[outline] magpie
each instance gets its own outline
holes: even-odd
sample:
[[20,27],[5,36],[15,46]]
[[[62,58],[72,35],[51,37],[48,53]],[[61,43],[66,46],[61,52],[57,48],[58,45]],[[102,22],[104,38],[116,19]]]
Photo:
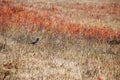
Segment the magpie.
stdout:
[[30,44],[37,45],[39,41],[39,38],[35,38],[37,39]]

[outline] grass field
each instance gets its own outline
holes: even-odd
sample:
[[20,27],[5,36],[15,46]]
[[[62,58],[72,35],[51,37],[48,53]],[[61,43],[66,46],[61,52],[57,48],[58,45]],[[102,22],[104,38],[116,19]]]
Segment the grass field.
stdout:
[[[72,0],[25,0],[11,0],[9,1],[0,1],[0,80],[119,80],[120,78],[120,1],[118,0]],[[37,38],[41,39],[40,40],[38,45],[29,44]]]

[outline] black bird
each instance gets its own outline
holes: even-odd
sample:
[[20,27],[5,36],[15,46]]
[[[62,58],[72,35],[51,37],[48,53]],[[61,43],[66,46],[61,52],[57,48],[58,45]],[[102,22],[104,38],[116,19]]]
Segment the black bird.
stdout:
[[39,38],[36,39],[36,40],[31,43],[31,44],[36,45],[38,44],[39,40]]

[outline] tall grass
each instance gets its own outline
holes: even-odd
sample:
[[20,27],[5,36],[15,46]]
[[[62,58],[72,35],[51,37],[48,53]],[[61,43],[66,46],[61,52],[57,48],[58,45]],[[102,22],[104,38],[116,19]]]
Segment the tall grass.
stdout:
[[[0,52],[0,56],[1,58],[0,62],[1,68],[1,78],[2,80],[4,76],[6,78],[4,79],[14,80],[12,79],[24,80],[28,79],[33,80],[33,78],[35,79],[39,79],[39,80],[43,78],[48,79],[58,79],[56,78],[63,79],[81,79],[79,80],[85,79],[87,80],[92,79],[94,80],[100,77],[100,78],[105,79],[111,79],[118,80],[119,70],[119,59],[120,53],[119,55],[120,50],[120,46],[118,45],[111,45],[107,43],[102,43],[95,40],[90,40],[80,37],[76,39],[72,37],[68,37],[67,35],[63,34],[60,35],[56,33],[52,33],[43,29],[43,30],[36,32],[32,32],[32,33],[22,28],[17,29],[19,28],[11,27],[13,28],[10,28],[4,32],[4,35],[1,34],[1,39],[0,43],[1,43],[5,45],[5,48],[2,48]],[[38,36],[40,39],[40,41],[38,45],[34,45],[30,44],[29,43],[35,40]],[[6,43],[5,44],[4,43],[5,38],[6,39]],[[56,76],[54,76],[58,73],[60,75]],[[48,69],[47,66],[51,66]],[[48,70],[48,73],[44,71]],[[60,69],[61,70],[63,71],[61,73]]]
[[[79,25],[68,23],[67,23],[63,21],[60,23],[55,21],[57,20],[52,18],[48,18],[52,15],[50,14],[43,14],[47,12],[45,11],[38,12],[34,12],[34,10],[30,11],[25,8],[25,6],[29,8],[30,7],[25,5],[21,8],[23,4],[12,4],[15,2],[3,2],[5,3],[0,3],[0,7],[1,9],[0,14],[2,15],[1,19],[4,21],[0,21],[0,75],[0,79],[3,80],[44,80],[57,80],[61,79],[66,80],[77,80],[75,79],[82,80],[119,80],[120,69],[119,65],[120,61],[119,56],[120,58],[120,48],[119,44],[111,44],[105,41],[105,42],[100,40],[104,39],[102,40],[110,39],[114,38],[119,40],[119,33],[113,30],[114,29],[100,28],[87,28],[83,26],[83,27]],[[40,40],[38,45],[35,45],[29,44],[37,38],[41,39]],[[7,4],[5,5],[3,7],[3,4]],[[30,17],[27,15],[31,15]],[[58,27],[54,26],[57,25]]]

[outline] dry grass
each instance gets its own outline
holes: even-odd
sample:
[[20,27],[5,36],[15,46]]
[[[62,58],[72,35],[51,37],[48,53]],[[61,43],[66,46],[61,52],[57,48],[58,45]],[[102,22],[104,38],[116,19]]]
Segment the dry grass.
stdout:
[[[98,80],[96,79],[100,78],[103,80],[109,79],[110,80],[119,80],[119,76],[120,72],[119,73],[120,68],[119,65],[120,61],[119,57],[120,57],[119,51],[120,53],[120,46],[118,45],[110,45],[106,43],[101,43],[94,40],[87,40],[83,38],[80,38],[76,40],[67,36],[63,34],[58,36],[57,33],[49,33],[49,31],[44,30],[44,29],[38,32],[34,32],[30,33],[26,30],[21,28],[17,30],[14,26],[14,28],[8,29],[7,31],[2,32],[0,38],[0,43],[5,45],[4,49],[2,46],[0,53],[0,66],[1,78],[2,80],[5,75],[5,80],[29,80],[57,80],[62,80],[60,79],[67,80],[77,80],[75,79],[82,80]],[[28,43],[30,42],[36,38],[37,37],[41,38],[39,45],[34,45]],[[22,34],[27,34],[26,36]]]
[[[18,9],[18,13],[14,15],[10,18],[9,16],[12,12],[10,14],[5,12],[8,16],[4,19],[5,23],[0,22],[1,26],[0,27],[0,74],[0,80],[119,80],[120,78],[120,45],[118,44],[110,44],[106,42],[101,42],[99,39],[86,37],[85,36],[81,36],[78,34],[72,34],[72,36],[69,36],[69,33],[63,32],[65,31],[60,32],[53,30],[56,25],[60,26],[64,26],[61,24],[59,24],[59,20],[61,21],[62,17],[65,21],[68,20],[67,25],[71,27],[70,30],[71,31],[75,32],[73,27],[71,26],[75,26],[77,25],[72,25],[69,23],[71,19],[69,14],[73,13],[72,12],[72,7],[71,9],[70,5],[65,5],[68,4],[67,0],[64,4],[63,1],[65,0],[59,0],[62,2],[58,5],[62,7],[60,7],[56,6],[59,4],[55,3],[54,8],[50,9],[52,4],[49,4],[45,5],[46,1],[42,3],[45,3],[41,6],[40,6],[41,2],[35,6],[37,6],[41,7],[40,8],[41,12],[42,13],[36,14],[34,12],[34,7],[33,9],[33,13],[31,10],[31,12],[25,8],[26,11],[23,10],[24,13],[29,13],[27,14],[22,14],[21,11],[19,12],[18,8],[21,10],[21,9],[20,5],[19,8],[16,3],[11,7],[16,6],[18,7],[15,10],[13,8],[13,12],[17,12]],[[83,21],[77,18],[80,18],[80,16],[75,17],[77,12],[73,10],[74,14],[73,15],[73,21],[75,20],[74,24],[79,24],[77,23],[86,22],[82,24],[86,27],[90,26],[91,24],[90,29],[94,24],[96,27],[100,27],[102,25],[107,25],[109,29],[110,27],[106,24],[100,22],[103,18],[103,17],[107,17],[105,14],[107,14],[111,16],[118,22],[119,22],[119,17],[114,17],[119,15],[116,10],[114,14],[112,14],[105,11],[109,9],[105,9],[104,11],[103,9],[104,14],[103,15],[100,9],[99,14],[95,11],[96,14],[94,15],[92,20],[89,19],[92,17],[87,17],[88,22],[87,23],[86,19],[83,19],[86,15],[89,16],[92,12],[88,14],[83,15],[82,16]],[[35,19],[37,14],[38,17],[40,15],[41,18],[36,21],[37,26],[40,26],[40,28],[37,27],[37,29],[33,30],[33,26],[34,27],[36,28],[35,24],[30,25],[30,21],[34,23],[34,17]],[[34,41],[37,37],[40,38],[39,44],[38,45],[34,45],[30,44],[33,40]],[[119,31],[118,23],[113,24],[109,21],[112,28],[115,27],[115,29]],[[83,8],[83,13],[80,11],[82,14],[90,7],[87,6],[92,6],[92,4],[90,5],[91,4],[87,5],[86,9]],[[19,15],[23,17],[24,18],[19,19],[15,17],[15,15]],[[33,14],[33,16],[27,17],[28,20],[24,20],[27,19],[23,16],[28,16],[28,14]],[[58,13],[60,17],[55,18],[55,16],[50,14],[52,14],[53,13],[57,15]],[[11,18],[13,18],[16,23],[11,23]],[[98,16],[101,20],[97,22],[98,19],[95,18],[95,16]],[[49,2],[54,2],[54,0],[47,0]],[[74,5],[75,4],[71,1],[70,0],[70,4]],[[3,11],[7,8],[5,6],[4,9],[0,6]],[[78,9],[78,6],[73,6],[77,8],[74,8],[80,10],[82,9]],[[47,11],[50,12],[48,15],[45,14]],[[47,29],[48,26],[53,29]],[[48,21],[48,25],[45,21],[43,20]],[[32,2],[31,4],[37,4],[33,2]],[[92,22],[94,23],[89,23],[89,20]],[[51,26],[49,23],[52,21],[52,22]],[[43,24],[42,27],[39,24]],[[88,36],[90,33],[89,32],[88,30]],[[107,1],[105,2],[109,1],[111,0],[105,0]],[[106,18],[103,22],[107,20]],[[39,21],[43,23],[37,23],[39,22]],[[42,1],[44,0],[40,0],[38,1]],[[28,2],[26,1],[26,3],[30,3]],[[84,6],[80,6],[80,8],[82,7]],[[2,27],[6,27],[5,29]],[[11,9],[7,9],[10,10],[11,12]],[[113,9],[112,6],[111,9]],[[104,16],[102,17],[100,15]],[[93,10],[94,12],[94,7]],[[63,15],[60,14],[62,13]],[[22,19],[23,21],[20,20]],[[48,20],[50,19],[51,21]],[[118,38],[119,40],[119,35]],[[38,11],[39,12],[39,8]]]

